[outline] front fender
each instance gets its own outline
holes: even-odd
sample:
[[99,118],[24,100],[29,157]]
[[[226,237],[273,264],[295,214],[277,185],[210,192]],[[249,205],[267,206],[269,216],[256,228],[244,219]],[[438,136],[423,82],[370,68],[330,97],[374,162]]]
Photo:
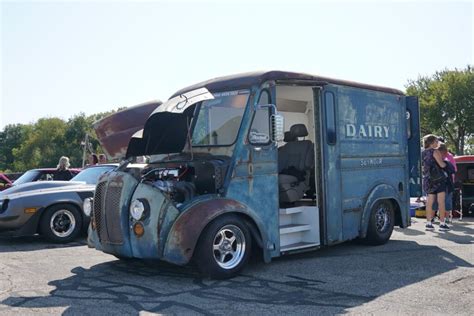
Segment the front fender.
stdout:
[[[163,260],[179,265],[183,265],[189,262],[192,257],[199,238],[206,226],[213,220],[221,215],[229,213],[239,213],[250,217],[256,225],[259,233],[262,240],[262,244],[266,246],[268,238],[261,222],[252,210],[246,206],[234,200],[219,198],[215,198],[210,200],[206,200],[193,205],[188,209],[181,213],[174,223],[168,235],[163,254]],[[269,253],[264,246],[264,257],[269,257]]]
[[359,234],[359,238],[365,238],[366,236],[369,222],[372,208],[377,201],[385,199],[395,200],[401,210],[401,203],[399,199],[399,194],[397,190],[393,187],[387,184],[380,184],[375,186],[369,194],[366,200],[361,220],[361,224]]

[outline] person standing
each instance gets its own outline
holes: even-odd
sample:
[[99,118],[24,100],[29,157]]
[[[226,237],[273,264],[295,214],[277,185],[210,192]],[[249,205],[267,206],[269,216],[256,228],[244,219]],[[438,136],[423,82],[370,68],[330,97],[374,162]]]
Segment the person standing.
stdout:
[[445,223],[445,215],[446,211],[445,207],[446,189],[446,181],[435,182],[430,176],[430,172],[435,168],[445,168],[446,164],[443,159],[441,154],[438,149],[439,141],[437,136],[430,134],[423,137],[423,145],[425,150],[422,153],[422,161],[423,167],[422,171],[423,177],[423,188],[427,195],[426,210],[426,230],[433,230],[434,228],[431,221],[433,217],[433,204],[435,200],[439,203],[438,204],[440,215],[440,230],[449,230],[449,226]]
[[[445,196],[446,222],[448,222],[452,217],[453,203],[454,181],[454,175],[456,171],[455,168],[455,162],[454,165],[450,162],[448,155],[449,153],[447,147],[444,143],[440,143],[438,149],[442,156],[442,157],[446,164],[445,170],[447,174],[446,183],[446,198]],[[438,212],[438,205],[436,201],[433,204],[433,210]]]
[[54,180],[65,181],[69,181],[73,176],[73,175],[69,169],[70,165],[69,160],[69,158],[65,156],[62,156],[59,160],[56,171],[55,170],[54,176]]
[[95,165],[99,163],[99,160],[97,154],[94,153],[89,156],[89,165],[88,163],[89,167],[91,165]]
[[98,159],[98,163],[101,164],[106,164],[107,162],[107,158],[105,154],[99,154]]

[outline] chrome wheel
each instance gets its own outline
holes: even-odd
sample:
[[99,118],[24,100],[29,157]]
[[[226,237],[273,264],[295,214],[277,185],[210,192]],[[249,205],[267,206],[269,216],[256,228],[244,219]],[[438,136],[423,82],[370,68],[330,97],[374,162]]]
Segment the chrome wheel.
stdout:
[[382,232],[384,232],[390,227],[391,223],[391,218],[389,213],[390,211],[386,205],[382,203],[383,204],[380,204],[375,213],[375,222],[377,231]]
[[213,251],[214,259],[219,266],[224,269],[232,269],[236,267],[241,262],[244,257],[246,249],[246,243],[245,236],[241,229],[234,225],[226,225],[219,230],[215,236],[213,240]]
[[56,236],[62,238],[67,237],[75,230],[76,224],[76,220],[72,212],[66,209],[60,209],[51,216],[50,225],[51,232]]

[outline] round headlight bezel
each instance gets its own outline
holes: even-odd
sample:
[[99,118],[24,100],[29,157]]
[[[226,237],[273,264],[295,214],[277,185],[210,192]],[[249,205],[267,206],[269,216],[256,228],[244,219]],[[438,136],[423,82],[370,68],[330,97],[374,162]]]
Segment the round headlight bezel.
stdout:
[[92,208],[93,202],[92,204],[93,198],[86,198],[83,203],[83,211],[86,216],[90,217],[92,213]]
[[144,217],[145,211],[146,210],[145,203],[139,199],[136,199],[131,202],[129,211],[132,218],[137,221],[142,219]]

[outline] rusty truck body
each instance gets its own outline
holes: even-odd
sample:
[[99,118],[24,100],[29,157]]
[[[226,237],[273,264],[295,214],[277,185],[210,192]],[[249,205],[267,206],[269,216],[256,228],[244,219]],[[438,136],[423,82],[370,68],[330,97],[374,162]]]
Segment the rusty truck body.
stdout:
[[[414,184],[412,191],[418,191],[420,155],[418,101],[398,90],[300,73],[271,71],[241,74],[213,79],[180,90],[151,114],[142,130],[131,139],[124,162],[117,169],[102,176],[97,185],[94,198],[86,202],[92,218],[88,241],[91,246],[120,258],[158,259],[184,266],[193,259],[204,274],[216,278],[234,277],[245,265],[251,253],[259,253],[266,263],[281,255],[313,250],[358,238],[377,245],[389,241],[394,226],[405,227],[410,225],[409,205],[410,183]],[[142,172],[125,172],[127,164],[144,155],[151,157]]]

